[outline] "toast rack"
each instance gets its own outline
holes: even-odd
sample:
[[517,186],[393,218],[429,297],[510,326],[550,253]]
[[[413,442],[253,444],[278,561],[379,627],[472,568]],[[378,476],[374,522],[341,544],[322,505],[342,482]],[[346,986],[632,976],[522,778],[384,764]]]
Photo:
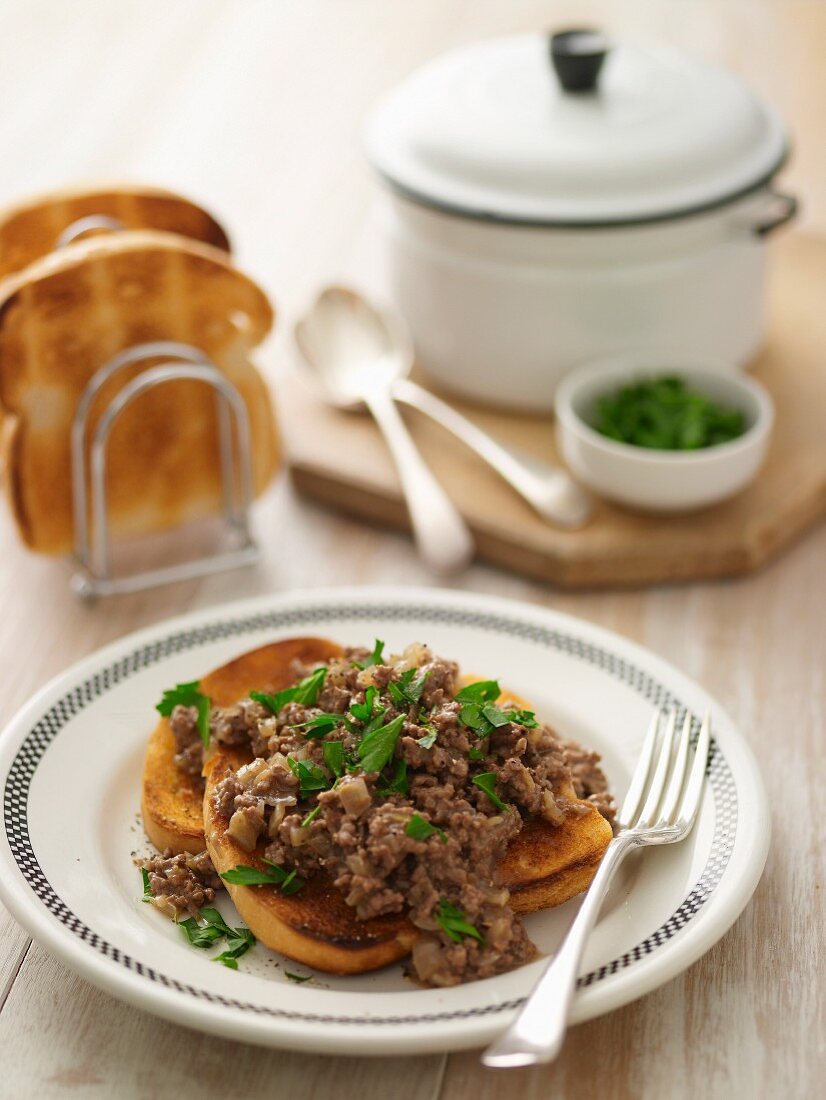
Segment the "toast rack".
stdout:
[[[200,348],[172,341],[155,341],[130,346],[109,359],[91,378],[82,395],[74,415],[71,433],[71,474],[77,570],[71,578],[71,589],[82,599],[130,593],[253,564],[258,558],[258,550],[250,530],[249,513],[253,490],[249,417],[241,394]],[[125,408],[139,396],[160,385],[179,379],[198,381],[215,390],[224,520],[234,544],[225,550],[162,567],[116,576],[111,567],[111,545],[107,493],[107,443],[113,426]],[[128,366],[159,357],[164,360],[160,365],[146,366],[117,392],[104,409],[90,437],[90,415],[95,399],[103,385]]]

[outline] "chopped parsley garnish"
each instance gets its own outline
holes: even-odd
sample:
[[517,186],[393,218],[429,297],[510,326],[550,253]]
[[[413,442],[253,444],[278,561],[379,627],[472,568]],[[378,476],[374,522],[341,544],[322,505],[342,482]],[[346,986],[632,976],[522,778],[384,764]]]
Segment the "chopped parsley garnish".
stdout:
[[529,728],[538,728],[539,724],[537,720],[534,712],[526,709],[514,709],[506,711],[509,716],[509,720],[519,725]]
[[141,867],[140,869],[143,885],[143,895],[142,900],[145,904],[151,902],[154,896],[151,887],[149,873],[145,867]]
[[326,741],[323,746],[323,757],[326,765],[335,776],[339,778],[343,775],[345,766],[345,747],[342,741]]
[[279,887],[282,894],[288,896],[297,892],[305,885],[304,880],[297,877],[297,873],[295,869],[289,872],[265,859],[264,862],[267,866],[263,869],[255,868],[245,865],[241,865],[220,874],[222,878],[229,883],[239,885],[274,885]]
[[218,927],[210,924],[200,925],[195,918],[190,917],[177,923],[182,930],[191,946],[202,948],[207,948],[213,945],[215,941],[222,938],[226,934]]
[[231,969],[238,970],[237,959],[246,953],[256,942],[255,936],[249,928],[238,928],[227,930],[227,946],[225,950],[213,958],[213,961],[218,962]]
[[316,807],[305,816],[301,823],[302,828],[309,826],[316,818],[319,814],[321,810],[321,804],[317,802]]
[[449,938],[456,943],[460,943],[463,936],[471,937],[484,944],[484,936],[468,920],[464,913],[445,899],[441,899],[434,913],[435,919]]
[[428,732],[422,737],[417,740],[417,744],[424,749],[431,749],[436,742],[438,734],[435,728],[426,725],[424,727]]
[[508,810],[509,806],[496,794],[494,789],[497,781],[496,773],[492,772],[485,772],[476,776],[471,780],[472,784],[484,792],[495,806],[502,810]]
[[374,712],[374,705],[378,694],[377,689],[373,686],[369,686],[365,693],[365,699],[363,703],[352,703],[350,707],[350,711],[355,718],[359,721],[366,724],[373,718]]
[[353,662],[353,666],[362,670],[368,667],[383,663],[383,655],[385,646],[385,642],[376,638],[372,654],[368,658],[361,662]]
[[287,762],[294,775],[299,779],[300,797],[303,799],[313,792],[328,790],[331,785],[327,775],[321,767],[314,763],[287,757]]
[[479,761],[485,759],[487,754],[484,750],[473,747],[471,747],[468,752],[468,758],[472,761]]
[[433,825],[418,813],[414,813],[411,817],[404,830],[406,835],[416,840],[426,840],[430,837],[438,834],[442,843],[447,843],[447,835],[442,829]]
[[400,710],[408,710],[420,702],[426,679],[429,674],[429,670],[421,671],[413,667],[404,671],[401,675],[398,682],[392,680],[387,684],[387,689],[396,708]]
[[454,696],[455,700],[461,703],[473,703],[480,707],[486,703],[493,703],[501,696],[501,688],[497,681],[488,680],[474,682],[464,687]]
[[358,746],[357,753],[365,773],[380,772],[393,757],[396,745],[407,715],[401,714],[390,722],[384,725],[366,732]]
[[210,708],[210,699],[200,691],[200,685],[199,681],[185,683],[178,683],[175,688],[164,691],[161,701],[156,705],[156,709],[162,716],[169,717],[176,706],[193,707],[197,708],[197,727],[203,744],[208,747],[210,736],[209,726]]
[[321,666],[294,686],[273,694],[256,691],[250,691],[250,698],[267,708],[272,714],[277,715],[283,707],[290,703],[296,703],[306,706],[312,706],[316,704],[327,673],[326,667]]
[[295,728],[303,728],[305,738],[312,739],[322,739],[336,729],[342,726],[350,728],[350,724],[344,715],[337,713],[322,713],[307,721],[299,724]]
[[309,981],[312,977],[312,975],[306,975],[302,976],[285,970],[285,976],[290,980],[296,983],[303,983]]
[[394,771],[392,779],[382,782],[377,788],[377,792],[380,796],[385,797],[395,793],[406,795],[409,790],[409,782],[407,776],[407,764],[402,758],[395,761]]
[[615,440],[640,447],[663,450],[695,450],[725,443],[742,435],[746,426],[743,412],[739,409],[717,403],[707,395],[687,387],[681,378],[662,376],[634,382],[598,399],[594,427],[601,434]]

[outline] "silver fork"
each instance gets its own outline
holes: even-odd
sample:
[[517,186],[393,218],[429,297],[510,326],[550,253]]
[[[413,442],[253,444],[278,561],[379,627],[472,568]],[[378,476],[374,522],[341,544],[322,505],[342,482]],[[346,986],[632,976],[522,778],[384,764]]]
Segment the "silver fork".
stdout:
[[617,868],[629,852],[639,847],[674,843],[686,839],[694,826],[702,799],[710,742],[710,715],[703,720],[690,769],[691,714],[687,714],[678,738],[675,712],[657,711],[652,719],[632,781],[618,817],[616,834],[609,844],[577,916],[561,946],[548,965],[513,1023],[483,1054],[482,1062],[497,1069],[551,1062],[561,1050],[584,947]]

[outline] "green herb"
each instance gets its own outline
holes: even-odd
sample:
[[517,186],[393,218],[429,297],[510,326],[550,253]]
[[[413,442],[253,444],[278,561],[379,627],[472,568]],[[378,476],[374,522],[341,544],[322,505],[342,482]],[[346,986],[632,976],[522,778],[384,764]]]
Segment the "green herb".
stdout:
[[205,949],[213,945],[216,940],[223,938],[225,933],[219,928],[209,924],[201,925],[191,917],[177,923],[192,946]]
[[472,761],[479,761],[485,759],[487,754],[485,750],[471,747],[468,752],[468,758]]
[[377,689],[373,686],[369,686],[365,693],[365,699],[363,703],[352,703],[350,707],[350,711],[357,720],[366,723],[372,719],[374,711],[374,705],[378,694]]
[[323,746],[323,757],[326,765],[337,778],[341,777],[344,771],[345,763],[345,748],[343,742],[339,741],[326,741]]
[[429,671],[422,671],[412,668],[404,671],[401,675],[398,682],[392,680],[387,684],[387,689],[396,708],[402,710],[407,710],[419,703]]
[[438,733],[436,729],[427,725],[423,727],[428,731],[422,738],[417,739],[417,744],[424,749],[431,749],[437,740]]
[[200,916],[211,926],[220,930],[223,935],[232,935],[232,929],[227,925],[219,911],[214,908],[208,907],[200,910]]
[[468,920],[464,913],[445,899],[441,899],[434,914],[436,920],[446,934],[453,942],[460,943],[463,936],[471,937],[484,944],[484,936]]
[[145,867],[141,867],[140,869],[143,885],[143,895],[142,900],[145,904],[151,902],[154,896],[151,887],[149,873]]
[[509,810],[508,805],[501,800],[494,790],[497,779],[495,772],[485,772],[474,777],[471,782],[477,787],[484,792],[495,806],[502,810]]
[[414,813],[411,817],[405,828],[405,834],[410,837],[417,840],[426,840],[430,837],[438,834],[442,843],[447,843],[447,835],[442,829],[433,825],[418,813]]
[[288,896],[300,890],[306,883],[298,877],[295,869],[289,872],[265,859],[264,862],[268,866],[264,869],[255,868],[245,865],[241,865],[220,874],[223,879],[232,884],[252,886],[253,885],[274,885],[279,887],[282,894]]
[[301,823],[302,828],[309,826],[309,824],[317,818],[321,810],[321,804],[317,802],[316,807],[304,817]]
[[199,681],[185,683],[178,683],[175,688],[164,691],[161,701],[156,705],[156,709],[162,716],[169,717],[175,706],[193,707],[197,708],[197,726],[203,744],[208,747],[210,736],[209,726],[210,702],[208,697],[200,691],[200,685]]
[[381,771],[392,758],[394,753],[397,742],[406,718],[405,714],[400,714],[390,722],[366,733],[359,744],[357,752],[364,771],[368,773]]
[[461,689],[454,697],[456,701],[478,704],[481,708],[482,704],[495,702],[501,696],[501,688],[497,681],[487,680],[474,682]]
[[402,758],[395,761],[394,773],[392,779],[382,783],[377,788],[377,792],[381,797],[386,797],[394,793],[405,795],[409,792],[409,784],[407,776],[407,764]]
[[742,436],[746,427],[744,415],[741,410],[719,404],[700,392],[687,388],[683,380],[676,377],[663,376],[635,382],[599,399],[597,403],[594,426],[598,432],[614,440],[645,448],[665,450],[695,450],[725,443]]
[[312,977],[312,975],[301,976],[291,972],[285,971],[285,976],[290,980],[296,983],[303,983],[309,981]]
[[328,777],[321,767],[311,762],[295,760],[291,757],[287,757],[288,764],[294,775],[299,779],[300,796],[303,800],[312,792],[328,790],[331,784]]
[[368,667],[383,663],[383,654],[385,646],[385,642],[376,639],[373,651],[369,658],[362,662],[353,662],[353,666],[362,670]]
[[310,675],[301,680],[298,684],[274,694],[253,691],[249,692],[250,698],[267,708],[273,715],[278,715],[282,708],[292,702],[307,706],[312,706],[316,704],[328,670],[322,666],[317,669]]
[[307,731],[303,735],[309,739],[321,739],[341,726],[351,728],[344,715],[337,713],[323,713],[303,723],[298,724],[297,728],[303,728]]
[[227,939],[227,946],[225,950],[213,958],[213,961],[218,962],[231,969],[238,970],[237,959],[243,955],[255,945],[256,938],[249,928],[227,929],[226,935]]
[[505,711],[509,716],[510,721],[528,728],[538,728],[539,724],[537,720],[534,712],[526,709],[514,709],[516,708]]

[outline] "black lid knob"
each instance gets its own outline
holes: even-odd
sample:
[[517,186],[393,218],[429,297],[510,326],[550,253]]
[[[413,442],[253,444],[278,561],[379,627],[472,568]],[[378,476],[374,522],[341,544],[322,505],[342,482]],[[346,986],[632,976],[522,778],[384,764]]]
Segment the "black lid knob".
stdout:
[[607,37],[600,32],[590,29],[572,29],[550,35],[549,49],[552,63],[563,89],[568,92],[587,92],[595,90],[599,74],[609,47]]

